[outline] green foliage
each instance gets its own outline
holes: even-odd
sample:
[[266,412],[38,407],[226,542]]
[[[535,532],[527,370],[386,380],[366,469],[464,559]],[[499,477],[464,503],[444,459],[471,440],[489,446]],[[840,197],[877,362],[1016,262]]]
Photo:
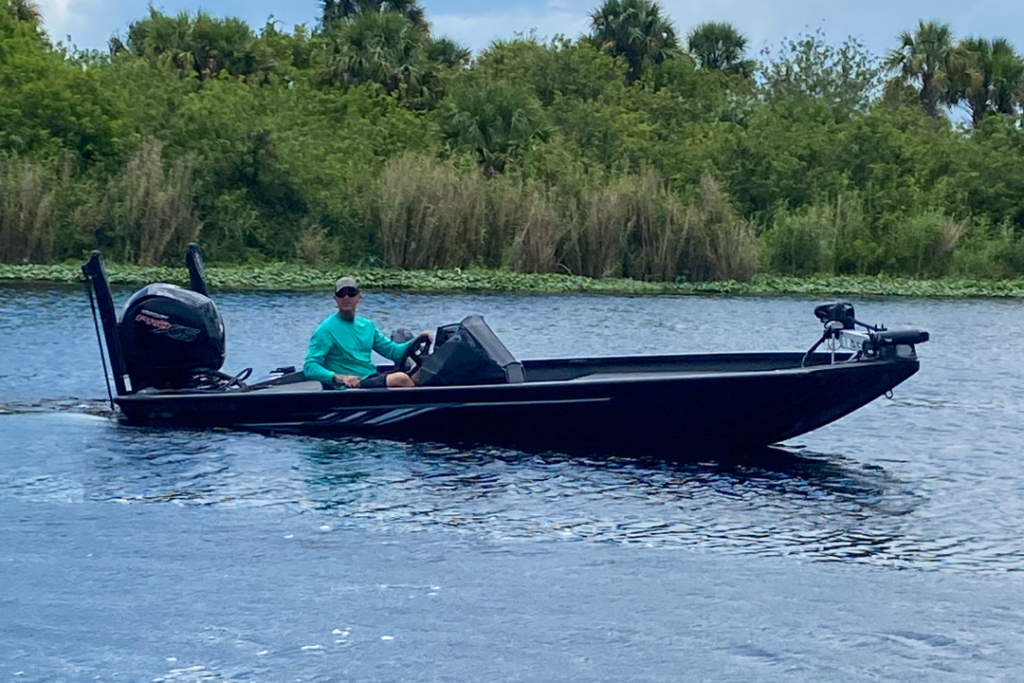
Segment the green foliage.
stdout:
[[104,97],[96,70],[84,70],[62,51],[52,47],[35,23],[20,20],[7,11],[0,11],[0,150],[5,151],[53,156],[62,148],[72,149],[88,160],[101,159],[112,153],[114,141],[118,134],[118,113]]
[[415,0],[322,0],[322,23],[326,27],[337,21],[373,14],[381,14],[390,13],[400,15],[407,21],[418,28],[426,28],[427,24],[424,12]]
[[169,68],[182,77],[194,76],[203,81],[224,73],[235,76],[267,78],[274,65],[271,53],[244,21],[231,17],[220,19],[200,10],[195,16],[186,11],[170,17],[150,6],[148,18],[130,23],[126,43],[119,36],[111,39],[110,47],[113,54],[125,52],[147,60],[155,67]]
[[752,76],[757,65],[755,61],[744,57],[748,40],[731,24],[722,22],[705,22],[695,27],[687,36],[687,45],[689,52],[697,62],[700,68],[748,78]]
[[535,97],[524,88],[504,81],[492,82],[466,78],[453,84],[451,92],[439,111],[442,134],[451,149],[463,149],[475,153],[486,176],[491,177],[504,171],[507,163],[535,141],[543,140],[547,136],[543,109]]
[[678,41],[674,27],[669,19],[662,16],[662,6],[653,0],[605,0],[604,4],[590,14],[592,30],[590,38],[594,45],[607,54],[621,57],[628,63],[630,80],[638,80],[647,69],[674,57],[679,53]]
[[812,34],[799,36],[794,40],[786,41],[774,56],[765,51],[764,57],[762,94],[771,106],[780,107],[794,104],[823,106],[836,120],[844,120],[858,113],[867,112],[880,84],[881,70],[876,59],[866,51],[862,43],[853,37],[838,46],[829,45],[823,32],[819,30]]
[[[820,32],[794,39],[752,61],[738,27],[714,22],[688,28],[686,55],[662,6],[648,0],[609,0],[593,12],[591,36],[542,41],[532,34],[495,42],[472,60],[468,50],[432,34],[422,8],[413,0],[328,0],[319,26],[283,31],[272,20],[256,32],[239,19],[200,12],[168,15],[152,8],[111,44],[111,54],[80,52],[49,41],[32,0],[0,0],[0,261],[54,262],[102,247],[118,261],[173,263],[198,229],[212,263],[385,263],[398,268],[478,268],[620,277],[652,282],[721,282],[720,291],[760,287],[766,271],[814,279],[834,274],[1009,278],[1024,274],[1024,133],[1019,127],[1024,61],[1002,38],[957,40],[942,22],[924,22],[900,37],[883,62],[853,39],[831,45]],[[970,125],[943,116],[954,102],[972,111]]]
[[622,61],[600,51],[588,41],[572,42],[561,36],[544,45],[533,34],[506,41],[497,41],[479,55],[473,69],[486,80],[503,81],[532,86],[534,95],[546,107],[569,101],[592,101],[605,97],[614,97],[623,91],[627,70]]

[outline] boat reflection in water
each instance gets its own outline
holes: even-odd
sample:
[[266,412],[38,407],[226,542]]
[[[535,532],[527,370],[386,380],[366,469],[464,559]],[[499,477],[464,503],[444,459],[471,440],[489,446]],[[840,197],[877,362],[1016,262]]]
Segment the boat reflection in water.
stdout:
[[863,464],[842,455],[767,448],[721,454],[705,453],[699,460],[688,454],[658,456],[600,453],[527,452],[486,447],[463,449],[439,445],[356,438],[310,440],[304,446],[303,480],[310,505],[328,515],[409,530],[456,529],[478,536],[526,540],[565,540],[664,547],[687,546],[711,547],[742,555],[796,555],[818,560],[852,561],[889,566],[909,566],[931,562],[930,542],[904,526],[907,519],[924,501],[883,468]]

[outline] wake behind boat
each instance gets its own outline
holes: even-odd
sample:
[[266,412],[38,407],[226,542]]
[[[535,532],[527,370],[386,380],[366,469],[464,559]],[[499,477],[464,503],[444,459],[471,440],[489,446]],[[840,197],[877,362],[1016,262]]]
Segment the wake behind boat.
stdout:
[[101,255],[96,251],[83,269],[100,319],[116,390],[112,397],[127,424],[202,428],[221,427],[330,436],[347,435],[561,450],[658,449],[670,452],[761,447],[799,436],[838,419],[888,392],[919,370],[916,345],[928,340],[928,333],[917,330],[892,331],[859,323],[850,304],[820,305],[814,312],[825,327],[822,336],[808,352],[739,353],[517,360],[479,315],[438,328],[432,353],[428,344],[413,344],[398,365],[410,372],[420,370],[421,386],[411,389],[327,389],[292,368],[279,368],[261,381],[249,382],[249,369],[233,376],[220,371],[225,358],[224,324],[207,291],[201,255],[195,244],[189,250],[190,289],[156,282],[133,294],[118,320]]

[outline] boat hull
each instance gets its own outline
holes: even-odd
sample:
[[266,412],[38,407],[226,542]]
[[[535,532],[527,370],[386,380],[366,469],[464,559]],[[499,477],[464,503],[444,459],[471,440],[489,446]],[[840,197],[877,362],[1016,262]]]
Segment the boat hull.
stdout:
[[527,381],[519,384],[329,391],[302,385],[265,390],[198,393],[133,394],[116,398],[126,421],[132,424],[206,428],[217,427],[335,436],[348,435],[561,450],[614,450],[656,449],[668,451],[718,450],[767,446],[807,433],[844,416],[893,389],[920,369],[916,357],[832,363],[823,354],[801,368],[801,354],[724,354],[644,358],[594,359],[525,362]]

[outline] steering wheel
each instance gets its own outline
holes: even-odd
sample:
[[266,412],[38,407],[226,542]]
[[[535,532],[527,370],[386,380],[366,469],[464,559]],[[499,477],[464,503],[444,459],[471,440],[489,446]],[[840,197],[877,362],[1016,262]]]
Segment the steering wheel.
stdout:
[[431,340],[427,334],[423,333],[413,340],[409,345],[401,358],[396,365],[397,369],[410,375],[416,372],[430,352]]

